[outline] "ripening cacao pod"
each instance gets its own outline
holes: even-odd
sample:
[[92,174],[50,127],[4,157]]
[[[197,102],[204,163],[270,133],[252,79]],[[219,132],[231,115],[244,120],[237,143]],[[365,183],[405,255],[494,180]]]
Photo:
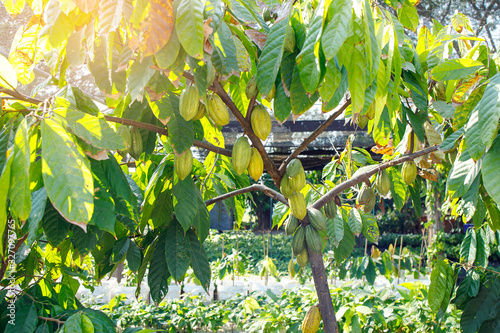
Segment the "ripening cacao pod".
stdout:
[[316,230],[312,224],[310,224],[305,227],[305,237],[308,248],[315,253],[319,254],[321,253],[322,245],[322,240],[320,235],[319,234],[318,230]]
[[187,149],[187,150],[180,154],[175,154],[174,157],[174,170],[178,176],[180,180],[184,180],[191,172],[193,164],[193,157],[192,153],[190,149]]
[[356,121],[357,125],[362,129],[364,129],[366,126],[369,120],[367,116],[365,115],[358,115]]
[[199,100],[198,91],[196,87],[192,85],[185,87],[180,96],[179,103],[179,109],[180,113],[185,120],[188,121],[194,118],[198,114]]
[[143,143],[142,136],[139,129],[136,127],[131,127],[129,129],[131,133],[131,144],[129,152],[130,154],[134,159],[138,160],[141,155],[143,151]]
[[302,193],[300,192],[295,192],[288,198],[290,207],[292,214],[300,220],[301,220],[306,216],[307,212],[307,207],[305,199]]
[[386,171],[384,170],[383,170],[379,172],[375,181],[375,187],[377,190],[382,196],[386,196],[390,190],[391,186],[390,187],[391,183],[390,178]]
[[252,149],[249,143],[247,138],[244,136],[240,136],[236,141],[233,147],[232,156],[231,161],[232,159],[232,164],[235,171],[240,175],[247,169],[251,159],[252,155]]
[[294,235],[292,241],[292,250],[293,254],[297,256],[305,250],[305,229],[301,226],[299,226]]
[[251,114],[251,125],[254,132],[261,140],[265,141],[270,133],[272,125],[270,116],[266,109],[261,105],[255,105],[255,106]]
[[272,87],[270,91],[265,98],[266,100],[270,102],[274,97],[276,93],[276,89],[275,85],[272,85]]
[[309,210],[308,208],[308,214],[309,220],[312,226],[316,229],[320,231],[326,230],[326,228],[327,222],[325,217],[322,212],[314,208],[310,208]]
[[372,196],[374,196],[373,190],[365,184],[363,184],[361,189],[357,197],[357,201],[359,205],[364,205],[368,203],[371,199]]
[[361,206],[362,210],[366,213],[368,213],[372,211],[375,206],[376,202],[376,197],[374,194],[366,204]]
[[299,225],[299,222],[296,217],[291,214],[290,214],[288,218],[285,223],[285,234],[288,236],[293,235],[295,231]]
[[250,176],[256,181],[259,179],[263,172],[263,160],[260,154],[257,149],[253,146],[250,162],[247,169]]
[[316,333],[319,328],[321,320],[321,315],[318,306],[312,306],[308,311],[303,321],[301,326],[302,330],[303,333]]
[[196,114],[193,118],[192,120],[199,120],[203,118],[206,114],[207,113],[205,104],[204,104],[200,102],[199,105],[198,110]]
[[432,90],[434,93],[434,99],[437,100],[446,101],[446,87],[443,82],[441,82],[437,81]]
[[333,200],[330,200],[324,207],[324,212],[326,217],[330,219],[334,219],[336,217],[337,213],[337,206]]
[[296,39],[295,32],[292,26],[288,24],[285,36],[285,39],[284,50],[289,52],[292,53],[293,53],[296,45]]
[[308,253],[306,249],[305,248],[303,252],[296,256],[297,263],[304,269],[309,262],[309,260]]
[[286,173],[281,179],[280,188],[281,193],[287,198],[288,198],[292,195],[294,191],[292,187],[291,186],[289,177],[288,177]]
[[306,183],[305,172],[303,171],[301,171],[297,176],[290,178],[290,184],[293,190],[298,192],[302,190],[304,187]]
[[255,74],[248,82],[245,91],[246,97],[249,99],[251,99],[257,96],[258,92],[257,85],[257,77]]
[[132,143],[132,138],[131,133],[127,125],[122,125],[117,129],[116,133],[121,136],[126,144],[127,148],[126,150],[127,150],[131,147]]
[[209,97],[207,110],[210,117],[214,122],[218,126],[223,126],[229,124],[229,113],[224,103],[218,95],[214,94]]
[[292,278],[294,278],[296,274],[295,269],[295,264],[293,260],[293,258],[291,258],[288,264],[288,268],[289,276]]
[[402,166],[402,171],[401,173],[403,181],[408,185],[412,184],[416,178],[417,174],[417,167],[414,161],[407,161],[409,162],[404,162]]
[[299,159],[292,159],[286,168],[286,172],[290,178],[292,178],[298,175],[299,173],[304,171],[302,164]]

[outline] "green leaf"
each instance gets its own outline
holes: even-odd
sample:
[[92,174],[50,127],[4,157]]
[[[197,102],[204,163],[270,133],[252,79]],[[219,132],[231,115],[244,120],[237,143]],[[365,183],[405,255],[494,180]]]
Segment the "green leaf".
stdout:
[[490,80],[487,86],[478,108],[479,110],[479,117],[478,124],[482,131],[482,139],[484,144],[488,147],[490,147],[497,132],[498,123],[500,118],[500,73],[498,73]]
[[439,101],[437,100],[432,103],[432,105],[437,112],[444,118],[453,118],[453,117],[455,113],[455,106],[454,108],[452,104],[449,104],[444,101]]
[[165,247],[165,253],[168,269],[173,278],[177,281],[181,281],[189,266],[190,262],[190,253],[189,244],[181,225],[174,219],[169,225],[166,230]]
[[486,147],[482,140],[482,129],[478,126],[479,115],[479,111],[476,107],[471,113],[466,127],[467,129],[465,133],[465,141],[467,150],[472,158],[476,161],[485,153]]
[[431,273],[429,289],[428,294],[428,300],[429,306],[433,312],[437,313],[442,303],[445,298],[446,294],[448,279],[448,274],[449,272],[446,267],[449,264],[443,260],[439,260],[436,264]]
[[448,136],[442,143],[439,148],[440,150],[445,151],[451,150],[455,148],[458,140],[464,134],[465,130],[463,127],[462,127]]
[[391,178],[391,195],[394,200],[397,210],[401,210],[405,203],[407,198],[407,186],[403,181],[400,174],[396,168],[392,167],[387,169],[388,174]]
[[131,242],[129,238],[126,237],[119,240],[115,243],[113,247],[111,256],[110,261],[113,265],[121,261],[125,256],[130,246]]
[[486,89],[486,85],[482,85],[477,89],[473,91],[467,100],[463,104],[458,106],[455,111],[453,118],[453,129],[457,130],[467,124],[467,122],[472,111],[477,107],[478,107]]
[[[349,38],[344,45],[345,53],[343,63],[347,70],[348,74],[349,90],[351,94],[352,108],[353,114],[361,112],[364,106],[365,100],[365,92],[367,87],[366,74],[367,63],[363,44],[359,42],[360,36],[356,35]],[[355,19],[354,24],[354,32],[358,31],[361,32],[359,25]]]
[[26,223],[28,230],[27,246],[30,247],[35,239],[39,230],[40,223],[43,217],[45,212],[47,199],[47,194],[44,186],[38,190],[34,192],[32,192],[31,196],[32,208],[29,216]]
[[479,68],[484,67],[482,63],[471,59],[465,58],[457,59],[448,60],[438,65],[431,70],[431,74],[433,79],[437,81],[458,80],[463,78],[476,72]]
[[174,196],[178,203],[175,203],[174,210],[177,220],[186,232],[190,228],[196,218],[199,204],[198,200],[194,200],[197,196],[197,191],[199,192],[194,183],[190,177],[187,177],[183,180],[179,180],[174,186],[173,190]]
[[90,170],[90,163],[80,150],[74,144],[75,139],[71,134],[67,132],[63,126],[53,119],[44,119],[41,126],[42,138],[42,172],[44,184],[49,198],[57,209],[69,222],[79,226],[85,230],[87,224],[90,220],[93,212],[93,182]]
[[490,255],[490,247],[485,230],[481,228],[481,229],[477,230],[476,233],[476,242],[477,246],[475,262],[475,266],[477,266],[487,268],[488,264],[488,259]]
[[486,190],[496,203],[500,205],[500,139],[496,139],[489,151],[485,155],[483,164],[482,173],[483,184]]
[[[158,241],[157,237],[147,248],[144,255],[144,259],[142,261],[137,273],[137,286],[135,294],[136,298],[139,298],[140,293],[141,289],[141,284],[148,266],[152,260],[156,247]],[[158,254],[161,255],[164,261],[163,264],[167,270],[168,271],[166,267],[166,261],[164,257],[164,243],[163,245],[162,252],[163,254]]]
[[173,108],[173,112],[170,119],[167,124],[169,133],[169,137],[172,145],[175,151],[180,154],[188,149],[193,145],[194,140],[194,136],[193,121],[186,121],[180,114],[178,106],[178,97],[170,99]]
[[75,247],[82,256],[84,256],[90,252],[90,251],[94,250],[99,241],[103,234],[103,231],[99,230],[94,226],[89,225],[86,233],[80,228],[75,228],[73,231],[73,235],[72,242]]
[[304,88],[300,79],[300,74],[297,66],[295,66],[292,79],[290,94],[290,99],[293,115],[301,115],[312,107],[317,100],[319,96],[317,92],[310,96],[306,92]]
[[477,246],[477,242],[475,230],[472,228],[470,228],[467,233],[467,234],[462,242],[460,250],[460,262],[465,264],[469,266],[472,266],[476,258]]
[[[6,228],[8,214],[7,209],[7,197],[8,191],[0,191],[0,234],[3,235],[5,231],[5,226]],[[0,178],[0,188],[9,188],[10,184],[10,176],[11,172],[12,158],[9,158],[6,162],[4,169]],[[3,250],[3,240],[0,244],[0,248],[1,252],[0,253],[4,253]]]
[[[148,281],[149,286],[152,299],[158,304],[166,295],[168,290],[168,278],[170,277],[170,273],[167,266],[166,255],[165,248],[166,250],[166,230],[159,235],[157,243],[149,266]],[[149,254],[150,249],[148,249]]]
[[141,265],[142,254],[138,247],[136,246],[135,242],[131,241],[130,241],[128,250],[127,251],[126,258],[128,265],[129,269],[134,272],[138,271]]
[[181,0],[178,4],[176,14],[176,20],[175,25],[178,37],[187,54],[195,58],[201,58],[203,55],[204,33],[203,20],[203,15],[205,2],[201,0]]
[[36,306],[32,300],[28,301],[24,298],[20,301],[16,301],[15,314],[15,320],[14,318],[15,325],[7,324],[4,333],[29,333],[34,332],[36,328],[38,323],[38,319]]
[[[498,207],[493,201],[491,197],[492,196],[487,196],[483,194],[482,193],[482,198],[485,206],[486,208],[486,215],[485,217],[488,224],[493,231],[500,230],[500,211]],[[479,223],[482,224],[483,220]]]
[[237,56],[237,52],[236,45],[234,41],[232,32],[226,23],[223,21],[220,27],[215,34],[216,40],[214,44],[217,44],[213,51],[212,60],[214,66],[217,71],[218,72],[224,75],[229,75],[240,72]]
[[[259,62],[257,68],[257,79],[258,89],[261,95],[267,95],[270,91],[276,79],[280,66],[284,50],[285,38],[286,33],[289,22],[290,11],[287,16],[282,18],[279,22],[275,22],[270,31],[261,54],[259,58]],[[294,6],[290,6],[290,10]]]
[[344,235],[337,248],[334,249],[334,256],[337,263],[340,263],[350,256],[354,248],[355,240],[355,235],[350,229],[346,222],[343,221],[343,225]]
[[419,22],[419,18],[416,7],[412,4],[404,1],[404,5],[399,8],[398,11],[398,18],[401,23],[404,27],[416,32]]
[[329,60],[336,56],[345,41],[352,33],[352,0],[341,0],[337,1],[332,1],[328,10],[334,16],[331,16],[331,20],[327,23],[326,27],[322,36],[322,47],[326,58]]
[[46,206],[44,215],[42,221],[42,225],[48,240],[54,248],[57,246],[67,237],[69,229],[69,225],[66,220],[62,217],[52,204],[48,203]]
[[129,70],[129,74],[127,78],[127,88],[131,97],[132,101],[137,100],[142,102],[144,91],[147,84],[155,72],[155,70],[151,68],[152,64],[153,66],[152,57],[145,57],[142,61],[137,60],[132,63]]
[[276,88],[276,94],[274,98],[273,103],[274,114],[276,118],[279,122],[283,122],[287,120],[292,110],[290,99],[286,94],[282,84],[278,84]]
[[94,327],[91,320],[87,316],[81,312],[77,312],[67,319],[62,327],[61,333],[94,333]]
[[[89,224],[97,226],[101,230],[106,231],[115,236],[115,223],[116,219],[115,210],[115,206],[110,194],[106,192],[106,195],[100,198],[96,197],[94,199],[94,211],[91,220]],[[95,192],[102,192],[106,190],[100,189]]]
[[106,314],[101,311],[96,310],[88,308],[85,308],[81,311],[91,320],[94,327],[94,333],[116,333],[116,326],[110,318]]
[[340,243],[344,236],[344,223],[341,216],[336,216],[333,220],[328,218],[327,223],[327,233],[328,237],[335,247],[338,247]]
[[373,285],[375,281],[377,273],[376,272],[376,267],[371,257],[366,257],[364,258],[368,258],[368,265],[364,273],[369,284]]
[[187,233],[187,238],[188,236],[190,246],[191,264],[195,275],[200,281],[204,289],[208,292],[209,287],[211,278],[211,273],[210,266],[207,255],[204,248],[201,245],[198,237],[191,228]]
[[162,48],[154,55],[157,65],[162,69],[166,69],[173,65],[179,53],[180,49],[180,42],[175,29],[174,29],[167,44]]
[[413,206],[417,217],[420,218],[422,214],[421,209],[422,202],[421,201],[421,180],[418,176],[417,178],[412,185],[408,187],[410,194],[410,196],[413,202]]
[[380,233],[379,230],[377,222],[375,218],[372,214],[368,213],[362,213],[361,211],[361,214],[363,225],[362,233],[367,240],[372,243],[378,244],[379,236]]
[[471,299],[467,304],[462,314],[460,322],[462,332],[467,333],[477,333],[482,324],[493,318],[496,316],[496,311],[492,311],[492,309],[496,309],[497,304],[500,297],[500,278],[493,278],[485,283],[481,288],[477,296]]
[[363,225],[361,216],[359,211],[355,208],[354,208],[350,210],[350,211],[348,219],[348,224],[352,232],[356,235],[360,234],[362,230]]
[[460,156],[458,156],[453,165],[448,176],[446,186],[447,184],[447,192],[450,193],[451,198],[457,198],[463,196],[468,190],[480,172],[482,163],[481,160],[476,162],[470,156],[467,150],[464,150]]
[[57,48],[70,36],[74,29],[74,21],[69,18],[65,13],[63,13],[59,7],[59,1],[50,1],[44,9],[44,21],[48,23],[40,33],[40,37],[47,34],[49,45],[53,48]]

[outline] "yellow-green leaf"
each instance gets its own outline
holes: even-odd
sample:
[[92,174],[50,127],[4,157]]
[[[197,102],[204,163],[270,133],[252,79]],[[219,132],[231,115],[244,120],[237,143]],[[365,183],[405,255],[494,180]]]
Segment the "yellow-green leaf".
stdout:
[[[166,45],[170,38],[174,27],[173,16],[173,7],[171,1],[167,1],[151,0],[149,10],[145,19],[141,24],[141,36],[140,41],[141,59],[147,56],[153,55]],[[202,16],[199,18],[201,23]],[[194,32],[190,32],[190,36]],[[202,34],[202,42],[203,40],[203,32]]]
[[9,190],[9,196],[11,203],[11,212],[21,220],[24,221],[28,218],[31,210],[31,205],[30,182],[29,174],[30,158],[31,153],[30,149],[29,140],[27,118],[24,118],[21,122],[17,130],[15,137],[13,149],[13,157],[11,175],[11,182]]
[[456,59],[448,60],[438,65],[431,70],[431,74],[433,79],[437,81],[459,80],[475,72],[484,65],[481,62],[470,59],[463,58],[461,59]]

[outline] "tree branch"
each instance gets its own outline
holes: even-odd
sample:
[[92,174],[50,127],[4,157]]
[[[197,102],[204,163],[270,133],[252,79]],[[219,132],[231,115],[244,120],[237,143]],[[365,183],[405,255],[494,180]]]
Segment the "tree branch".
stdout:
[[295,149],[293,153],[288,156],[282,163],[279,168],[280,177],[285,173],[286,167],[291,160],[297,157],[300,153],[306,149],[308,145],[312,142],[323,132],[331,125],[336,118],[340,116],[351,103],[351,99],[347,99],[347,101],[334,113],[313,132]]
[[260,191],[269,197],[281,202],[287,206],[288,206],[288,202],[284,196],[280,193],[264,185],[260,184],[253,184],[253,185],[227,193],[217,197],[204,201],[207,206],[235,196],[237,195],[246,193],[254,191]]
[[59,325],[66,323],[64,322],[66,321],[62,321],[58,319],[54,318],[39,316],[38,317],[39,319],[47,321],[55,322]]
[[20,100],[33,104],[37,105],[44,102],[43,101],[43,100],[36,99],[22,94],[16,91],[1,87],[0,88],[0,93],[4,93],[13,97],[18,100]]
[[392,166],[398,165],[437,150],[438,146],[437,145],[422,150],[412,154],[404,156],[400,158],[380,164],[376,167],[366,172],[360,174],[336,186],[331,190],[324,195],[314,203],[311,207],[319,210],[322,207],[336,196],[343,192],[345,190],[361,182],[382,170],[386,169]]

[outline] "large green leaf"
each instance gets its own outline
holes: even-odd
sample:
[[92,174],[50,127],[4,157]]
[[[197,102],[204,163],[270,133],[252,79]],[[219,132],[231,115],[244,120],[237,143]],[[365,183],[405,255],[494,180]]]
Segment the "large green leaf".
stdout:
[[[4,235],[5,227],[6,227],[8,214],[7,209],[7,205],[8,191],[0,191],[0,234]],[[11,172],[12,158],[8,158],[6,162],[0,178],[0,188],[9,188],[10,184],[10,176]],[[3,250],[3,240],[0,244],[0,248],[1,252],[0,253],[4,253]]]
[[153,248],[155,252],[151,252],[152,248],[148,249],[148,253],[153,253],[149,267],[148,280],[148,285],[150,289],[151,298],[152,298],[154,302],[159,303],[166,295],[168,291],[168,278],[170,277],[170,273],[167,266],[166,255],[165,253],[166,231],[163,231],[160,235],[156,244],[156,247]]
[[48,240],[53,247],[57,246],[65,239],[68,234],[69,229],[69,225],[66,220],[62,217],[52,204],[48,203],[46,206],[44,214],[42,221],[42,225]]
[[8,323],[5,328],[5,333],[29,333],[34,332],[37,326],[38,320],[36,305],[34,304],[32,300],[26,301],[27,297],[23,297],[23,299],[16,302],[15,311],[14,325]]
[[150,67],[153,65],[152,61],[152,57],[146,57],[141,61],[137,60],[132,63],[129,70],[129,74],[127,78],[127,88],[131,97],[132,101],[136,100],[142,101],[146,86],[149,81],[156,71]]
[[110,194],[103,189],[99,189],[99,190],[95,192],[106,194],[99,197],[95,196],[94,201],[94,209],[92,217],[89,223],[96,226],[101,230],[106,231],[114,235],[115,233],[115,223],[116,219],[115,212],[115,207],[114,202]]
[[362,231],[362,232],[364,236],[369,242],[373,243],[378,244],[379,236],[380,234],[377,222],[375,218],[372,214],[368,213],[362,213],[361,211],[361,216],[363,224]]
[[467,150],[464,150],[460,156],[458,156],[453,165],[448,176],[447,183],[447,190],[450,194],[452,198],[456,198],[460,197],[466,193],[476,178],[479,174],[481,170],[482,161],[474,161],[470,156]]
[[27,240],[27,246],[30,247],[37,236],[39,229],[40,223],[44,215],[47,199],[47,194],[44,186],[38,190],[32,193],[31,197],[32,207],[29,217],[26,221],[26,225],[29,232]]
[[181,0],[178,4],[176,14],[176,20],[175,25],[178,37],[183,47],[187,53],[189,55],[196,58],[201,58],[203,55],[204,33],[203,15],[205,2],[201,0]]
[[131,240],[126,237],[119,240],[114,244],[110,260],[113,264],[120,262],[125,256],[130,246]]
[[343,63],[346,68],[348,73],[349,91],[351,95],[352,110],[353,114],[361,112],[364,106],[365,100],[365,92],[367,87],[366,68],[368,64],[367,63],[364,46],[360,41],[362,38],[360,34],[364,33],[356,19],[354,22],[354,27],[355,35],[348,38],[344,45],[344,52]]
[[211,273],[210,266],[207,255],[204,248],[202,247],[198,237],[192,229],[187,231],[187,236],[189,240],[191,259],[191,265],[193,269],[195,275],[200,281],[204,289],[208,292],[209,287],[211,278]]
[[64,323],[61,329],[61,333],[94,333],[94,327],[91,320],[87,316],[81,312],[77,312],[69,317]]
[[177,34],[176,30],[174,29],[167,44],[162,48],[154,55],[157,65],[162,69],[166,69],[173,65],[179,53],[180,49],[180,43]]
[[355,236],[345,221],[343,221],[343,225],[344,235],[337,248],[334,249],[334,256],[337,263],[340,263],[350,256],[354,248],[355,240]]
[[484,267],[485,269],[488,265],[488,259],[490,255],[490,245],[485,230],[481,228],[481,229],[477,230],[476,233],[476,242],[477,246],[475,262],[475,266]]
[[332,18],[327,24],[322,37],[322,47],[326,58],[329,60],[336,56],[345,41],[350,35],[352,32],[352,0],[340,0],[336,1],[332,1],[328,10],[333,15],[328,15]]
[[168,269],[173,278],[177,281],[181,281],[190,264],[190,253],[189,242],[181,225],[174,219],[167,228],[165,242],[165,253]]
[[128,266],[131,271],[136,272],[138,271],[141,265],[142,256],[141,252],[137,246],[136,246],[135,242],[131,241],[129,245],[129,247],[127,251],[126,258]]
[[484,67],[482,63],[471,59],[465,58],[457,59],[448,60],[438,65],[431,70],[431,74],[433,79],[437,81],[458,80],[463,78],[476,72],[479,68]]
[[495,317],[497,313],[492,310],[497,308],[498,301],[500,298],[500,279],[497,277],[486,282],[481,288],[477,296],[471,299],[467,304],[462,314],[460,323],[463,333],[476,333],[485,322]]
[[465,129],[462,127],[445,138],[445,139],[442,143],[439,148],[440,150],[445,151],[451,150],[455,148],[457,144],[458,139],[464,134]]
[[300,78],[300,74],[297,66],[295,66],[293,73],[290,94],[290,99],[292,111],[294,115],[301,115],[312,107],[317,100],[319,96],[317,92],[311,95],[307,94],[303,85]]
[[452,118],[455,113],[455,107],[451,104],[446,103],[445,101],[441,101],[437,100],[432,103],[432,105],[437,112],[444,118]]
[[418,14],[417,9],[413,4],[406,2],[405,1],[403,6],[398,6],[398,18],[401,23],[405,27],[415,32],[418,26],[419,22],[419,18]]
[[464,263],[469,266],[473,265],[476,258],[477,248],[477,243],[476,234],[475,230],[472,228],[468,230],[468,231],[466,236],[462,242],[460,250],[460,262]]
[[89,225],[86,233],[80,228],[75,228],[73,231],[72,243],[79,253],[83,256],[94,250],[99,241],[103,235],[103,231],[96,228],[95,226]]
[[328,218],[327,223],[327,233],[328,237],[335,247],[338,247],[344,236],[344,223],[341,216],[336,216],[333,220]]
[[467,125],[467,129],[465,133],[465,141],[467,150],[472,158],[476,161],[485,153],[486,147],[482,140],[482,130],[479,126],[478,122],[479,118],[479,111],[476,107],[472,112],[469,117]]
[[443,260],[439,260],[436,264],[431,273],[430,282],[428,296],[428,300],[429,306],[433,312],[437,313],[437,312],[446,296],[447,284],[448,277],[447,276],[449,272],[446,267],[449,264]]
[[183,180],[179,180],[174,186],[173,190],[174,196],[177,202],[174,207],[175,217],[176,215],[177,220],[183,228],[185,232],[190,228],[196,218],[199,204],[198,200],[196,200],[197,196],[196,191],[200,191],[196,187],[194,183],[191,178],[187,177]]
[[484,158],[482,173],[483,184],[486,190],[496,203],[500,205],[500,139],[497,139],[487,153]]
[[490,147],[494,139],[497,132],[498,123],[500,118],[500,73],[498,73],[490,80],[487,86],[478,108],[479,110],[479,116],[478,125],[482,132],[482,139],[484,144],[488,147]]
[[391,167],[386,170],[391,178],[391,195],[394,200],[397,210],[401,210],[405,203],[407,198],[407,186],[403,181],[400,174],[396,168]]
[[361,215],[359,211],[355,208],[354,208],[349,212],[348,223],[348,224],[352,232],[356,235],[360,234],[362,230],[363,226],[363,223]]
[[178,98],[171,98],[170,102],[172,106],[173,113],[172,113],[167,125],[168,126],[169,136],[172,145],[175,151],[180,154],[188,149],[193,145],[194,140],[194,136],[193,121],[186,121],[181,115],[179,111],[178,104]]
[[42,173],[45,187],[49,198],[57,209],[68,221],[85,229],[87,224],[90,220],[93,213],[93,181],[90,169],[90,163],[78,147],[74,145],[75,138],[58,122],[53,119],[44,119],[41,126],[42,132]]
[[[259,62],[257,68],[257,83],[259,92],[263,95],[267,95],[274,84],[277,75],[279,70],[284,50],[285,38],[286,32],[289,25],[289,12],[286,17],[282,17],[280,21],[275,23],[271,28],[262,52],[259,58]],[[290,11],[292,7],[290,6]]]
[[280,122],[283,122],[287,120],[292,110],[290,99],[286,94],[282,84],[278,84],[276,88],[276,94],[273,100],[273,106],[275,118]]

